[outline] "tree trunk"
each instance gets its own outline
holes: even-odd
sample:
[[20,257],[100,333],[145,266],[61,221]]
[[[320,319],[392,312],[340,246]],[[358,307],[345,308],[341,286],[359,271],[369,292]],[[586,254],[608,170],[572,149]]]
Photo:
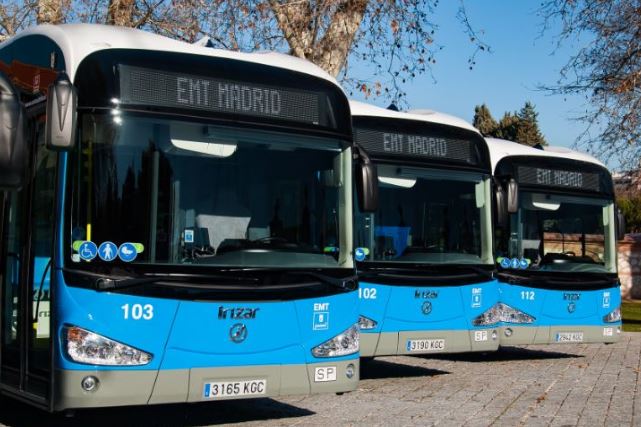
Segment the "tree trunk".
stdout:
[[69,7],[69,0],[38,0],[37,5],[37,24],[61,24],[64,20],[64,10]]
[[368,4],[367,0],[339,0],[321,39],[317,41],[317,25],[326,18],[325,13],[333,8],[329,4],[313,9],[309,1],[286,1],[270,0],[269,4],[275,16],[277,23],[290,47],[291,54],[311,61],[333,76],[337,76],[345,65],[348,56],[355,36],[359,28]]
[[107,19],[107,24],[112,25],[130,27],[136,26],[135,16],[136,7],[135,0],[109,0]]
[[336,78],[345,65],[348,56],[352,48],[354,38],[359,28],[367,8],[368,0],[344,0],[338,7],[331,20],[331,22],[323,37],[313,50],[310,60]]

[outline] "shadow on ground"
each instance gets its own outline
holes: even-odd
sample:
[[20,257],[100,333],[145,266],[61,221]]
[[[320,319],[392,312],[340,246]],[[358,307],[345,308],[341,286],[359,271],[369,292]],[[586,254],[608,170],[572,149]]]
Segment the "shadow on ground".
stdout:
[[270,399],[254,399],[199,403],[193,404],[161,405],[85,410],[77,410],[74,417],[66,417],[62,414],[50,414],[5,397],[0,397],[0,425],[13,427],[50,426],[90,426],[94,427],[105,426],[113,427],[136,426],[200,426],[251,421],[261,421],[269,419],[288,419],[313,415],[314,412]]
[[463,353],[436,355],[429,355],[419,356],[428,359],[433,359],[470,362],[501,362],[505,361],[532,360],[560,359],[575,358],[583,358],[584,356],[579,354],[537,349],[532,349],[520,347],[504,347],[495,352],[485,352]]
[[402,362],[398,363],[376,359],[361,359],[360,379],[364,380],[369,379],[394,378],[427,377],[448,374],[450,372],[406,364]]

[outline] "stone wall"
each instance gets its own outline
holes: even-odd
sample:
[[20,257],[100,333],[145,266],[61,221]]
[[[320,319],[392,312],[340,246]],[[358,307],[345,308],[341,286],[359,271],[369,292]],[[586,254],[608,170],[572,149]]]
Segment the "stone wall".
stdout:
[[618,271],[621,283],[621,293],[623,298],[641,299],[641,234],[627,234],[624,239],[618,242]]

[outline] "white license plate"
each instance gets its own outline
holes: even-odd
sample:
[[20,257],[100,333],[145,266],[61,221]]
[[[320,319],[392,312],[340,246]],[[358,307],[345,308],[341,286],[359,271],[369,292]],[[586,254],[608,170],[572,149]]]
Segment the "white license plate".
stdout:
[[556,342],[563,343],[579,342],[583,342],[583,332],[558,332],[556,335]]
[[413,340],[411,339],[407,341],[406,348],[408,352],[434,351],[443,351],[445,348],[445,339],[423,339]]
[[205,399],[212,399],[229,397],[254,396],[265,395],[266,393],[267,379],[256,379],[254,380],[228,381],[214,382],[204,384],[204,391],[203,395]]
[[319,367],[315,368],[314,377],[314,382],[329,382],[337,380],[337,370],[335,366],[330,366],[328,367]]

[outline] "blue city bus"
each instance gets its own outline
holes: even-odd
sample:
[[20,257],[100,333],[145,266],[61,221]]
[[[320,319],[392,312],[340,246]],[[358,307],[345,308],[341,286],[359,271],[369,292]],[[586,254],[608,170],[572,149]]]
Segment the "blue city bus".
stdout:
[[371,176],[368,165],[354,169],[352,128],[348,100],[336,81],[311,63],[275,53],[243,54],[183,43],[136,30],[95,25],[38,26],[0,44],[0,117],[0,261],[0,392],[51,411],[90,407],[190,402],[355,390],[359,376],[358,288],[352,254],[352,176],[355,169],[361,177]]
[[613,183],[608,169],[593,157],[567,149],[554,147],[534,148],[498,139],[487,139],[491,155],[496,185],[495,197],[497,202],[496,229],[496,260],[500,290],[500,304],[486,314],[488,321],[500,324],[500,345],[570,343],[612,343],[619,339],[621,330],[620,285],[617,274],[616,240],[625,228],[622,217],[616,208]]
[[361,357],[480,351],[492,351],[498,348],[498,325],[479,322],[483,313],[498,302],[498,285],[493,277],[491,171],[489,154],[484,140],[478,131],[461,119],[430,111],[404,113],[351,101],[355,142],[366,151],[378,171],[378,209],[372,213],[357,212],[355,219],[355,256],[359,278]]

